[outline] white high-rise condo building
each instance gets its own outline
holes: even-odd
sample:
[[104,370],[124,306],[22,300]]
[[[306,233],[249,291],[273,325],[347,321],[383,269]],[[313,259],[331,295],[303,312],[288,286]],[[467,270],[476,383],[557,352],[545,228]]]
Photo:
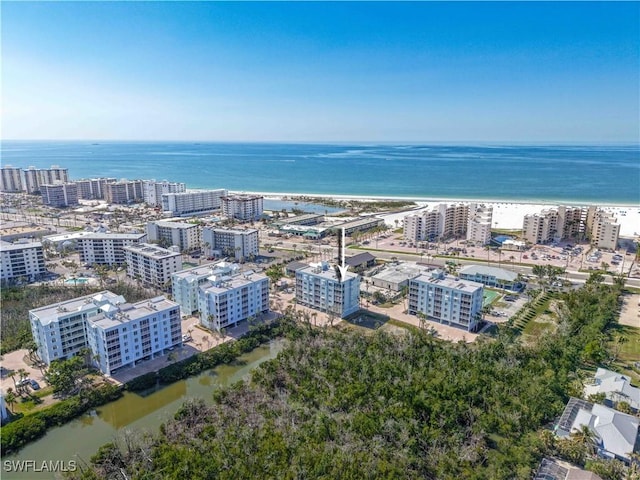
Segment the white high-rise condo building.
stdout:
[[153,286],[159,289],[166,289],[170,283],[171,279],[171,275],[175,272],[182,270],[182,256],[179,252],[174,252],[158,246],[146,243],[135,243],[131,245],[123,247],[127,269],[127,275],[132,278],[138,279],[145,285]]
[[467,229],[466,240],[475,243],[473,244],[485,245],[490,243],[491,239],[491,232],[493,207],[484,204],[470,203],[469,208]]
[[429,210],[425,210],[417,214],[409,215],[404,218],[403,234],[405,239],[413,242],[420,241],[434,241],[440,238],[447,238],[464,236],[466,234],[469,215],[469,206],[465,204],[450,204],[443,203],[435,206]]
[[145,203],[155,207],[162,207],[162,195],[172,193],[179,193],[186,192],[186,186],[184,183],[172,182],[165,180],[158,182],[154,180],[143,180],[143,198]]
[[126,260],[124,248],[126,246],[146,241],[146,234],[101,233],[100,233],[92,233],[77,239],[77,248],[80,253],[80,260],[81,264],[122,265]]
[[4,192],[15,193],[22,192],[24,189],[22,179],[22,170],[17,167],[13,167],[10,165],[4,165],[0,170],[0,191]]
[[611,213],[603,211],[594,206],[588,208],[587,219],[587,224],[586,228],[590,232],[591,244],[600,249],[615,250],[619,239],[620,226],[617,222],[615,216]]
[[11,284],[22,280],[30,282],[37,280],[46,272],[42,243],[38,242],[28,243],[11,243],[0,241],[1,269],[1,273],[0,278],[3,284]]
[[42,185],[48,184],[67,183],[69,182],[68,169],[54,165],[47,169],[42,169],[31,166],[24,170],[25,190],[30,194],[34,194],[39,192]]
[[238,264],[221,261],[217,262],[180,271],[172,274],[172,294],[173,298],[180,306],[183,315],[190,315],[198,311],[198,291],[200,286],[208,282],[210,277],[220,278],[231,277],[236,275],[240,272],[240,268]]
[[160,296],[132,304],[126,303],[125,298],[108,291],[85,296],[35,309],[29,311],[32,334],[41,359],[47,364],[59,359],[68,359],[87,347],[90,351],[92,360],[105,375],[111,375],[121,368],[135,366],[137,361],[152,358],[182,344],[181,322],[178,304]]
[[181,252],[189,252],[200,248],[201,244],[201,228],[198,224],[181,222],[165,221],[156,221],[147,223],[146,229],[149,242],[157,242],[163,247],[177,246]]
[[163,211],[168,212],[173,216],[183,216],[196,215],[208,213],[221,209],[222,203],[222,197],[227,196],[227,190],[223,189],[212,190],[189,192],[162,194],[162,207]]
[[297,303],[320,311],[333,314],[341,318],[345,318],[359,309],[360,276],[351,272],[345,272],[343,277],[338,268],[331,268],[327,262],[313,263],[308,267],[296,270],[296,299]]
[[222,197],[222,212],[224,216],[242,221],[253,221],[258,220],[262,217],[263,211],[263,196],[255,195],[230,195]]
[[198,307],[200,314],[200,321],[203,326],[212,330],[218,330],[236,325],[240,322],[265,313],[269,312],[269,279],[265,275],[249,271],[238,273],[215,273],[207,278],[207,281],[199,285],[198,292]]
[[42,196],[43,204],[54,207],[61,208],[78,204],[78,186],[74,183],[60,183],[58,184],[46,184],[40,185],[40,191]]
[[462,280],[446,276],[442,271],[435,271],[431,274],[419,276],[409,281],[409,292],[408,313],[415,315],[422,313],[428,318],[446,324],[461,327],[469,331],[475,331],[481,320],[483,297],[483,286],[478,283]]
[[543,210],[538,214],[533,214],[525,215],[523,221],[523,236],[526,242],[536,244],[542,244],[565,239],[578,238],[582,237],[586,230],[587,210],[583,207],[560,206]]
[[142,180],[133,180],[131,181],[125,180],[106,184],[106,199],[108,203],[117,204],[126,204],[143,201],[143,190],[142,186],[143,184]]
[[84,179],[73,181],[78,187],[78,197],[81,199],[93,200],[98,199],[106,199],[106,185],[109,183],[116,183],[116,178],[93,178],[91,179]]
[[202,231],[202,240],[204,247],[204,252],[206,256],[233,256],[240,261],[259,254],[259,237],[258,230],[254,229],[230,229],[222,228],[204,227]]

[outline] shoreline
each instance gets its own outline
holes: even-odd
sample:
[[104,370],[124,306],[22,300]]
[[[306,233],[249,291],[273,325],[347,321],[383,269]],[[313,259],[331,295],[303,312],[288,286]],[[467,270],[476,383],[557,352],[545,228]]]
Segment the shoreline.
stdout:
[[[339,200],[382,201],[412,201],[418,203],[476,203],[499,204],[536,205],[540,205],[557,206],[561,205],[572,206],[594,206],[618,208],[640,208],[640,204],[590,201],[583,201],[575,200],[567,201],[538,199],[520,200],[489,198],[480,199],[474,198],[464,198],[458,197],[454,198],[438,197],[405,196],[361,195],[320,193],[269,192],[265,192],[237,190],[228,190],[229,194],[259,195],[270,200],[283,200],[295,197],[328,198]],[[187,189],[195,191],[208,189]]]
[[620,226],[620,238],[636,238],[640,236],[640,205],[584,202],[532,201],[496,199],[462,199],[415,197],[403,197],[364,195],[337,195],[308,193],[262,192],[236,191],[229,190],[229,194],[237,194],[260,195],[269,200],[279,201],[290,200],[297,197],[321,198],[330,198],[336,200],[382,201],[396,201],[400,200],[416,202],[416,207],[409,207],[399,212],[377,214],[389,225],[394,226],[396,220],[401,221],[406,215],[413,214],[441,203],[482,203],[493,207],[492,228],[508,230],[522,230],[524,216],[530,214],[538,214],[544,209],[562,205],[582,207],[597,206],[603,210],[614,214]]

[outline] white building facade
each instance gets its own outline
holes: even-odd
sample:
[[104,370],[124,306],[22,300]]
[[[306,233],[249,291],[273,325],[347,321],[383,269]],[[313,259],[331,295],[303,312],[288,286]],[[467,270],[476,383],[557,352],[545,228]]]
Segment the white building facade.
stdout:
[[182,254],[154,245],[146,243],[136,243],[131,245],[123,247],[127,269],[127,275],[132,278],[140,279],[143,284],[153,286],[159,289],[167,289],[171,281],[171,275],[176,272],[182,270]]
[[165,221],[156,221],[147,223],[146,231],[149,242],[158,242],[163,246],[177,246],[181,252],[188,252],[201,248],[201,227],[197,224],[181,222]]
[[93,233],[76,238],[77,248],[80,254],[80,260],[81,264],[120,265],[126,262],[124,247],[129,246],[133,244],[146,242],[146,234],[99,233]]
[[1,271],[0,279],[3,284],[12,284],[23,279],[29,282],[37,281],[46,271],[42,242],[24,243],[11,243],[0,241]]
[[99,178],[83,179],[74,181],[78,188],[78,196],[80,199],[93,200],[106,198],[106,185],[109,183],[116,183],[116,178],[104,178]]
[[83,349],[87,348],[91,351],[92,360],[105,375],[110,375],[120,368],[135,366],[137,361],[165,353],[172,347],[182,345],[182,335],[179,310],[179,305],[161,296],[129,305],[123,297],[108,291],[98,293],[28,311],[34,340],[37,345],[40,358],[48,365],[55,360],[67,359],[78,354]]
[[0,191],[5,192],[14,193],[18,193],[24,190],[22,178],[22,171],[20,168],[9,165],[4,165],[0,170]]
[[434,241],[440,238],[462,237],[466,235],[469,215],[469,206],[465,204],[451,204],[442,203],[416,214],[405,216],[403,223],[403,234],[405,239],[412,242],[423,241]]
[[200,321],[203,326],[211,330],[218,330],[235,326],[240,322],[269,312],[269,279],[264,275],[249,271],[230,275],[222,274],[215,274],[209,277],[198,289],[198,307],[200,314]]
[[439,322],[464,328],[468,331],[475,331],[481,320],[481,316],[483,300],[483,286],[478,283],[461,280],[445,276],[443,272],[436,271],[429,275],[422,275],[409,281],[409,292],[408,313],[416,315],[420,312],[424,314],[429,318]]
[[346,271],[344,277],[326,262],[312,264],[308,267],[296,270],[296,299],[297,303],[325,313],[331,313],[343,318],[357,311],[360,307],[359,303],[360,289],[360,275]]
[[143,199],[145,203],[155,207],[162,207],[162,195],[172,193],[179,193],[186,192],[186,186],[184,183],[172,182],[165,180],[158,182],[154,180],[143,180]]
[[162,207],[163,211],[168,212],[173,216],[183,216],[196,215],[208,213],[221,209],[222,205],[222,197],[227,196],[227,190],[223,189],[212,190],[189,192],[162,194]]
[[198,302],[198,293],[200,286],[208,282],[209,277],[215,276],[216,278],[229,277],[236,275],[240,272],[240,268],[238,264],[219,261],[220,262],[200,266],[180,271],[172,274],[172,297],[180,306],[182,315],[190,315],[198,311],[199,307]]
[[224,216],[241,221],[255,221],[260,219],[263,214],[263,196],[255,195],[228,195],[221,198],[222,204],[222,212]]
[[31,166],[27,169],[23,171],[24,185],[27,193],[32,194],[40,192],[41,186],[46,184],[69,183],[68,168],[62,168],[56,165],[52,165],[49,169],[37,168]]
[[483,204],[471,203],[469,206],[468,221],[467,225],[466,240],[477,245],[486,245],[490,243],[491,239],[491,231],[493,207]]
[[57,184],[46,184],[40,185],[40,190],[42,198],[43,204],[57,208],[61,208],[74,205],[78,205],[78,186],[74,183],[61,183]]
[[142,180],[122,180],[115,182],[106,184],[106,201],[112,204],[126,204],[143,201],[143,197]]
[[202,241],[204,254],[207,256],[233,256],[236,260],[241,261],[259,254],[259,234],[257,229],[230,229],[224,228],[204,227],[202,230]]

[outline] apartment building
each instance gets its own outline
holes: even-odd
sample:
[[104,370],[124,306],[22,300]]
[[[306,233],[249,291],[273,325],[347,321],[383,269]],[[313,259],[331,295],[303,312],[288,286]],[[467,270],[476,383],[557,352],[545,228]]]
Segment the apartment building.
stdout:
[[133,367],[138,361],[166,353],[175,346],[182,345],[182,334],[178,304],[160,296],[132,304],[127,303],[124,297],[108,291],[103,291],[99,293],[76,298],[68,301],[50,305],[29,311],[32,334],[41,359],[47,364],[59,359],[67,359],[77,354],[86,347],[90,350],[92,360],[104,375],[111,375],[119,369],[125,367]]
[[222,205],[222,212],[224,216],[241,221],[255,221],[260,219],[263,214],[263,196],[253,195],[229,195],[221,197]]
[[587,215],[586,228],[590,233],[591,244],[597,248],[608,250],[616,250],[619,239],[620,226],[617,222],[615,216],[611,213],[601,210],[594,206],[590,206],[588,210]]
[[137,243],[123,247],[127,269],[127,276],[138,279],[145,285],[149,285],[159,289],[167,289],[171,281],[171,275],[175,272],[182,270],[182,254],[154,245],[146,243]]
[[490,243],[491,239],[491,231],[493,207],[483,204],[471,203],[468,208],[468,219],[466,233],[466,240],[476,245],[486,245]]
[[228,192],[224,189],[211,190],[190,192],[162,194],[162,207],[163,211],[168,212],[173,216],[186,216],[203,214],[222,209],[222,197],[227,196]]
[[0,241],[0,250],[1,262],[0,279],[3,285],[12,284],[24,280],[30,282],[38,280],[46,271],[42,242],[22,243],[11,243]]
[[138,243],[146,242],[146,234],[101,233],[91,233],[76,239],[77,244],[77,248],[80,254],[80,262],[83,264],[120,265],[124,264],[126,260],[124,247]]
[[446,275],[441,271],[435,271],[427,275],[422,275],[409,281],[409,292],[408,313],[415,315],[421,312],[429,318],[438,322],[463,328],[471,332],[476,330],[481,320],[483,297],[483,286],[478,283],[461,280]]
[[172,287],[172,297],[180,306],[183,315],[190,315],[199,310],[198,299],[198,291],[201,285],[208,282],[210,277],[221,278],[234,276],[240,272],[240,268],[238,264],[221,261],[176,272],[171,275]]
[[204,327],[218,331],[222,328],[235,327],[239,322],[269,312],[269,279],[264,275],[250,271],[227,274],[220,274],[216,273],[208,277],[206,282],[200,285],[198,289],[198,307],[200,314],[200,322]]
[[122,180],[115,182],[106,184],[106,199],[108,203],[115,204],[126,204],[143,201],[143,184],[142,180],[134,180],[130,181],[126,180]]
[[162,195],[172,193],[181,193],[186,192],[186,187],[185,183],[171,182],[164,180],[159,182],[155,180],[143,180],[143,201],[149,205],[156,207],[162,207]]
[[280,218],[274,222],[274,225],[282,226],[283,225],[293,225],[310,226],[319,224],[324,222],[324,215],[320,214],[305,214],[294,216],[295,217]]
[[450,204],[442,203],[420,213],[406,216],[404,219],[403,234],[405,239],[412,242],[423,241],[432,241],[442,238],[460,237],[466,235],[469,216],[469,206],[465,204]]
[[22,178],[22,171],[20,168],[14,167],[10,165],[4,165],[0,170],[0,191],[5,192],[12,193],[16,193],[21,192],[24,190]]
[[40,190],[42,198],[43,204],[46,205],[58,208],[62,208],[74,205],[78,205],[78,186],[74,183],[59,183],[57,184],[44,184],[40,185]]
[[201,244],[201,227],[197,224],[181,222],[167,221],[155,221],[147,223],[146,230],[149,242],[157,242],[162,246],[167,247],[176,245],[182,252],[192,251],[200,248]]
[[116,178],[109,178],[105,177],[101,178],[83,179],[74,181],[78,188],[78,197],[81,199],[92,200],[101,199],[105,199],[107,195],[106,193],[107,187],[106,189],[107,184],[116,182]]
[[523,230],[522,234],[525,241],[534,244],[542,244],[552,242],[558,230],[558,213],[556,209],[543,209],[540,214],[529,214],[524,216],[523,223]]
[[32,194],[40,193],[41,186],[46,184],[69,183],[68,170],[67,168],[62,168],[56,165],[52,165],[49,169],[43,169],[30,166],[25,170],[23,171],[24,185],[27,193]]
[[584,236],[586,223],[587,210],[583,207],[559,206],[557,209],[557,239],[576,239]]
[[257,229],[232,229],[224,228],[204,227],[202,230],[202,242],[204,246],[203,251],[206,256],[234,256],[236,260],[240,261],[259,254],[259,235]]
[[332,267],[326,262],[314,263],[307,267],[296,270],[296,303],[324,312],[329,312],[343,318],[359,310],[360,280],[360,275],[347,271],[343,277],[337,269]]

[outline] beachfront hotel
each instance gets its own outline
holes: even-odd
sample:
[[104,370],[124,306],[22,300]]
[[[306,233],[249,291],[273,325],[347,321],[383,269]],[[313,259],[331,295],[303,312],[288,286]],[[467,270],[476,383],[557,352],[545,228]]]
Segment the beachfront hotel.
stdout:
[[466,240],[476,245],[488,245],[491,241],[491,231],[492,223],[493,207],[483,204],[471,203],[469,206],[468,215],[468,219],[466,236]]
[[298,304],[323,312],[333,314],[340,318],[345,318],[359,309],[360,281],[360,276],[351,272],[346,272],[342,277],[337,269],[332,267],[326,262],[318,262],[305,268],[297,269],[295,273],[296,281],[295,296]]
[[120,181],[106,184],[106,199],[108,203],[115,204],[128,204],[141,201],[143,200],[142,180],[122,180]]
[[149,285],[159,289],[166,289],[170,283],[171,279],[171,275],[175,272],[182,270],[182,256],[179,252],[175,252],[158,246],[146,243],[135,243],[131,245],[123,247],[127,271],[127,275],[132,278],[138,279],[145,285]]
[[202,230],[202,240],[204,247],[204,254],[209,257],[214,256],[233,256],[237,261],[242,261],[248,258],[259,254],[259,233],[257,229],[232,229],[224,228],[204,227]]
[[186,187],[185,183],[175,182],[170,182],[166,180],[158,182],[152,179],[153,180],[143,180],[142,189],[143,187],[143,199],[145,203],[154,207],[162,207],[162,195],[172,193],[181,193],[186,192]]
[[62,168],[56,165],[52,165],[49,169],[36,168],[32,166],[23,171],[25,191],[29,194],[35,194],[39,192],[42,185],[48,184],[69,183],[68,168]]
[[442,238],[448,238],[464,236],[467,232],[467,227],[469,216],[469,206],[464,204],[457,204],[449,205],[443,202],[429,210],[425,210],[417,214],[409,215],[404,218],[404,225],[403,234],[405,239],[412,242],[423,241],[433,241]]
[[480,324],[483,300],[483,286],[479,283],[462,280],[446,275],[442,271],[436,270],[428,274],[421,275],[409,281],[409,292],[408,313],[416,315],[420,312],[426,315],[428,319],[434,320],[444,324],[461,327],[470,332],[475,331]]
[[146,230],[149,242],[157,242],[164,247],[177,246],[181,252],[189,252],[200,248],[201,244],[201,229],[199,225],[194,223],[178,222],[166,220],[147,222]]
[[51,207],[62,208],[74,205],[78,205],[78,186],[74,183],[60,183],[56,184],[46,184],[40,185],[40,190],[42,198],[43,204]]
[[240,273],[240,268],[238,264],[221,261],[184,270],[176,272],[171,275],[172,287],[172,297],[180,306],[183,315],[190,315],[198,311],[198,290],[201,285],[207,282],[209,277],[214,276],[217,278],[230,277]]
[[228,218],[243,221],[255,221],[260,219],[263,214],[263,196],[255,195],[228,195],[222,197],[222,214]]
[[221,329],[235,326],[240,322],[259,315],[269,313],[269,279],[265,275],[251,271],[240,272],[234,269],[230,271],[216,271],[198,286],[198,308],[200,315],[200,323],[206,328],[217,331]]
[[81,264],[120,265],[126,261],[124,247],[137,243],[143,243],[146,239],[146,234],[114,233],[90,233],[76,238],[76,242],[80,255],[80,260]]
[[108,291],[103,291],[98,293],[30,310],[29,315],[33,338],[38,347],[39,356],[48,366],[52,361],[71,358],[87,347],[91,352],[91,361],[106,375],[110,375],[122,367],[133,367],[137,361],[166,353],[172,348],[182,344],[182,334],[178,304],[160,296],[132,304],[126,303],[125,298]]
[[104,177],[102,178],[83,179],[72,181],[78,186],[78,196],[80,199],[93,200],[106,199],[106,185],[110,183],[115,183],[117,179]]
[[3,285],[12,284],[22,280],[29,282],[37,281],[46,271],[42,242],[24,243],[11,243],[0,241],[0,250],[1,262],[0,279]]
[[162,194],[162,207],[163,211],[168,212],[172,216],[186,216],[203,214],[222,209],[222,197],[226,196],[228,192],[224,189]]
[[0,191],[10,193],[18,193],[23,191],[22,171],[20,168],[14,167],[10,165],[4,165],[0,170]]

